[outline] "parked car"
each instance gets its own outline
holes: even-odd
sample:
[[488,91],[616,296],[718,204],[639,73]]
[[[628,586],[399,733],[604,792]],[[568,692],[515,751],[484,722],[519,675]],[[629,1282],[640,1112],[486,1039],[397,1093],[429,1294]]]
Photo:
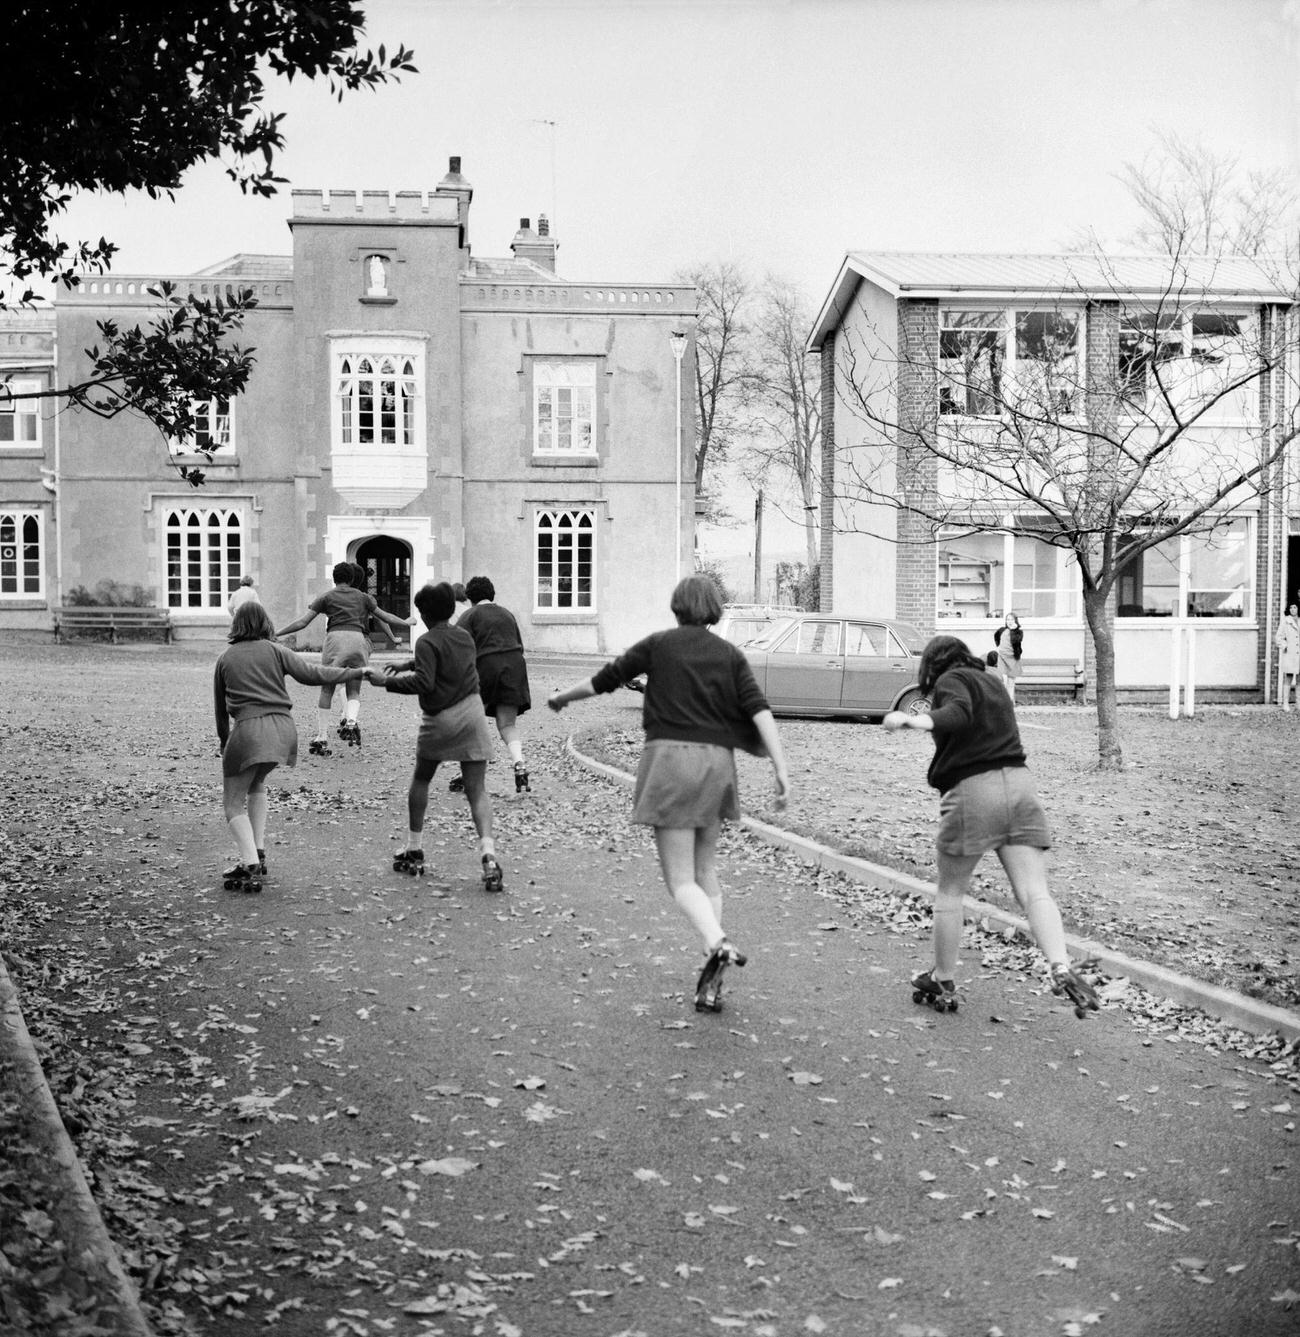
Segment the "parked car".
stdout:
[[926,637],[912,625],[875,616],[844,613],[801,613],[778,618],[761,636],[742,647],[757,680],[775,714],[878,719],[893,709],[924,714],[930,705],[918,686],[917,675]]
[[801,612],[800,608],[789,606],[782,607],[753,604],[725,604],[721,620],[713,627],[714,631],[736,645],[740,646],[764,633],[778,618]]

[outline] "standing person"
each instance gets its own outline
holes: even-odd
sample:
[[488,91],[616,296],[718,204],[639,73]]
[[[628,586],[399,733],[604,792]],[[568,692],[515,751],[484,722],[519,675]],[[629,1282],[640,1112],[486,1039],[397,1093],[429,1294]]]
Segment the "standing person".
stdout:
[[613,691],[631,678],[647,674],[643,712],[645,739],[634,790],[633,822],[653,826],[662,872],[669,893],[702,938],[707,958],[696,985],[695,1010],[720,1011],[721,975],[729,965],[744,966],[747,958],[730,943],[721,927],[722,893],[716,867],[716,849],[722,821],[740,817],[734,748],[769,757],[775,774],[775,806],[781,811],[788,801],[789,779],[779,734],[767,703],[742,652],[710,629],[723,614],[715,585],[707,577],[691,576],[679,581],[669,602],[678,626],[646,637],[588,679],[551,694],[547,704],[557,712],[573,701]]
[[1016,681],[1022,674],[1023,634],[1018,616],[1012,612],[1007,612],[1002,626],[995,631],[994,638],[998,653],[998,666],[1006,689],[1013,703],[1016,695]]
[[1278,637],[1279,668],[1281,676],[1281,704],[1284,711],[1290,711],[1293,691],[1297,696],[1297,704],[1300,705],[1300,691],[1297,684],[1300,679],[1300,607],[1293,603],[1289,607],[1279,626]]
[[236,610],[228,635],[229,647],[218,660],[214,672],[214,707],[222,757],[224,815],[238,850],[239,862],[223,874],[225,888],[253,892],[261,891],[261,878],[266,875],[265,832],[267,816],[266,776],[279,764],[295,766],[297,758],[297,732],[290,713],[292,704],[284,682],[287,675],[304,684],[320,685],[361,680],[362,668],[315,666],[275,641],[274,627],[261,601],[248,601]]
[[418,695],[421,711],[416,750],[416,763],[408,791],[408,835],[405,847],[394,859],[393,870],[415,875],[424,873],[423,828],[430,784],[441,761],[458,761],[479,843],[484,890],[496,892],[503,890],[503,872],[495,856],[492,805],[486,787],[486,766],[494,745],[480,696],[474,642],[467,632],[448,623],[455,604],[450,584],[424,585],[416,594],[414,603],[428,630],[416,641],[414,658],[405,664],[388,668],[387,675],[369,669],[368,680],[390,692]]
[[[334,586],[309,604],[308,612],[281,629],[279,635],[283,637],[302,629],[323,613],[328,620],[321,658],[322,666],[367,667],[371,648],[366,633],[371,615],[391,625],[405,627],[414,625],[414,621],[401,619],[379,608],[374,598],[355,586],[357,565],[345,561],[335,565],[332,571]],[[351,746],[361,746],[359,720],[361,675],[347,681],[345,713],[338,735]],[[318,725],[308,750],[312,755],[331,756],[328,738],[334,687],[328,679],[318,699]]]
[[908,728],[932,732],[935,750],[926,779],[940,794],[940,820],[936,840],[938,880],[933,917],[933,965],[913,978],[914,1000],[927,1002],[940,1011],[956,1011],[955,972],[963,925],[963,901],[974,869],[985,852],[995,850],[1048,967],[1051,991],[1068,995],[1079,1018],[1098,1007],[1095,991],[1070,965],[1060,913],[1048,890],[1046,852],[1051,846],[1050,827],[1030,778],[1011,700],[961,639],[948,635],[932,637],[923,652],[918,675],[920,689],[933,703],[929,714],[888,713],[882,723],[890,732]]
[[517,717],[530,710],[531,702],[527,669],[520,632],[515,618],[508,610],[495,603],[495,591],[492,581],[484,576],[475,576],[465,583],[465,592],[472,607],[460,615],[456,625],[470,633],[476,646],[479,687],[486,715],[494,717],[501,740],[506,744],[513,766],[516,792],[531,792]]
[[255,587],[254,577],[250,574],[245,574],[241,579],[237,588],[231,596],[228,602],[228,611],[232,618],[239,607],[248,602],[261,602]]

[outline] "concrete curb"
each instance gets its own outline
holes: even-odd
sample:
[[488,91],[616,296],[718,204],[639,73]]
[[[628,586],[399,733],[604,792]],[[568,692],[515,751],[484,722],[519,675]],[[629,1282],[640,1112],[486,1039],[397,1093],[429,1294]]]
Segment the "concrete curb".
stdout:
[[[1183,975],[1156,964],[1129,957],[1090,940],[1067,934],[1067,943],[1074,958],[1092,960],[1110,976],[1124,978],[1155,995],[1170,999],[1181,1006],[1197,1009],[1218,1020],[1249,1033],[1262,1036],[1278,1033],[1289,1042],[1300,1040],[1300,1014]],[[852,856],[770,824],[742,815],[740,824],[767,843],[790,850],[815,867],[842,874],[856,882],[883,885],[907,894],[934,897],[934,884]],[[967,917],[986,929],[1031,937],[1027,920],[988,903],[967,896],[964,902]],[[564,750],[585,768],[630,788],[636,782],[631,774],[582,754],[570,734]]]
[[124,1270],[89,1187],[75,1149],[64,1126],[21,1011],[17,990],[0,958],[0,1051],[14,1063],[16,1088],[33,1121],[33,1140],[51,1167],[52,1176],[63,1188],[49,1208],[67,1250],[66,1265],[73,1276],[98,1303],[96,1331],[111,1332],[117,1337],[154,1337],[141,1309],[137,1292]]

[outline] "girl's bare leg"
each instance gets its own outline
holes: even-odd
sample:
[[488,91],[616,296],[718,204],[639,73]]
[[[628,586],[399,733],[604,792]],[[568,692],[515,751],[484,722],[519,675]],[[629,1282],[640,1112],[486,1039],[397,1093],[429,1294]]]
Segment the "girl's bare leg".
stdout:
[[694,828],[667,828],[655,827],[655,840],[665,884],[673,899],[701,936],[706,950],[711,950],[725,937],[710,897],[696,880],[696,847],[697,833]]
[[939,980],[954,980],[963,926],[963,898],[968,894],[971,875],[982,855],[963,856],[946,854],[939,850],[937,854],[938,877],[933,916],[933,958],[932,977]]
[[997,855],[1008,875],[1017,901],[1028,920],[1037,946],[1049,963],[1069,963],[1063,926],[1059,910],[1048,889],[1046,851],[1035,847],[1023,846],[1005,846],[997,850]]

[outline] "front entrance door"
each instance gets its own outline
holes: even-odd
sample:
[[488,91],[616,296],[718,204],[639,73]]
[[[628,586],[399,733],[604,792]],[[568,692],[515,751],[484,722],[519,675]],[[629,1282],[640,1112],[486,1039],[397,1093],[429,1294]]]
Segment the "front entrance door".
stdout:
[[[362,542],[357,548],[355,561],[367,571],[366,589],[376,600],[380,608],[403,618],[409,617],[413,611],[411,603],[411,583],[412,551],[408,543],[386,536],[379,536]],[[374,631],[380,645],[385,643],[384,632],[388,633],[402,644],[408,642],[399,629],[378,621]]]

